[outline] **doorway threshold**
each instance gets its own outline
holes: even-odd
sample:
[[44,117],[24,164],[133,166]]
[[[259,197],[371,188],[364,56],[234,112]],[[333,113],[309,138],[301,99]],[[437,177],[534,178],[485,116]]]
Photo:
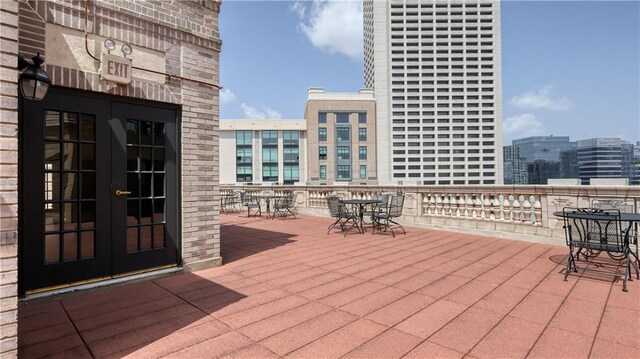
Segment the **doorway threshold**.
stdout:
[[169,274],[182,271],[184,267],[173,265],[159,267],[128,273],[98,278],[51,287],[28,291],[23,298],[19,298],[21,302],[25,302],[54,296],[103,287],[157,276]]

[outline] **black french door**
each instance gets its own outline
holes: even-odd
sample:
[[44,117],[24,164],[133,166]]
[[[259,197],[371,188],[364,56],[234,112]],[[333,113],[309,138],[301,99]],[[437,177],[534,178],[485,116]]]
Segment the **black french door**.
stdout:
[[158,104],[121,102],[113,97],[52,87],[42,102],[23,102],[21,119],[20,214],[21,238],[21,288],[26,291],[111,277],[140,270],[177,263],[179,242],[177,235],[177,109]]

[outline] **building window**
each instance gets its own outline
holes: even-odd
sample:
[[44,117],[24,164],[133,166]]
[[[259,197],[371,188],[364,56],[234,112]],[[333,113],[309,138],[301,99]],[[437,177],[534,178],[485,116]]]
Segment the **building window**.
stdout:
[[325,146],[320,146],[319,149],[319,160],[326,160],[327,158],[327,147]]
[[326,141],[327,141],[327,129],[323,127],[320,127],[318,133],[318,140],[323,142]]
[[283,145],[286,146],[298,146],[299,144],[299,131],[283,131]]
[[359,141],[367,141],[367,129],[365,128],[360,128],[358,129]]
[[362,160],[366,160],[367,158],[367,147],[365,146],[360,146],[359,149],[359,159]]
[[327,113],[325,112],[319,112],[318,115],[318,123],[327,123]]
[[336,133],[337,141],[350,141],[350,127],[337,127],[336,129]]
[[236,131],[236,182],[250,182],[253,180],[252,173],[252,131]]
[[358,113],[358,123],[362,124],[366,124],[367,120],[367,116],[366,112],[360,112],[362,113]]
[[283,148],[283,159],[284,163],[298,163],[299,161],[299,148],[297,147],[287,147]]
[[340,181],[346,181],[351,180],[351,172],[350,165],[337,165],[337,175],[336,179]]
[[263,181],[268,182],[277,182],[278,180],[278,165],[276,164],[263,164]]
[[350,160],[351,156],[350,155],[350,146],[337,146],[337,159],[340,160]]
[[239,182],[251,182],[252,180],[252,167],[250,166],[243,165],[241,166],[236,166],[236,181]]
[[236,164],[251,164],[252,162],[252,148],[250,147],[237,147],[236,150]]
[[344,124],[349,123],[349,114],[347,113],[336,113],[336,123]]
[[252,145],[252,131],[236,131],[236,145]]
[[276,148],[263,148],[262,155],[262,162],[265,163],[277,163],[278,161],[278,149]]
[[320,169],[319,170],[320,174],[320,179],[326,179],[327,175],[326,165],[320,165]]
[[299,181],[299,166],[297,165],[285,165],[283,169],[283,183],[286,184],[292,184],[295,182]]
[[278,144],[278,131],[262,131],[262,145],[265,146],[277,146]]
[[367,177],[367,170],[366,165],[360,165],[360,179],[366,179]]

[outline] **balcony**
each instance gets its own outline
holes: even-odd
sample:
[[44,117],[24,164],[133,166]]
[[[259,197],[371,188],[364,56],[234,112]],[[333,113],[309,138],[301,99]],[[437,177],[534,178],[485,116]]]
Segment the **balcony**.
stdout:
[[[404,224],[409,224],[406,235],[367,234],[325,232],[332,221],[324,216],[324,198],[329,191],[355,197],[399,187],[336,187],[292,187],[301,193],[300,211],[320,216],[301,215],[296,219],[246,218],[246,212],[221,214],[222,267],[164,277],[36,302],[23,303],[19,309],[19,354],[28,359],[52,354],[61,357],[236,357],[243,358],[394,357],[398,358],[453,357],[638,357],[640,353],[640,281],[629,282],[629,293],[621,292],[623,267],[603,258],[598,265],[581,263],[579,272],[562,281],[567,251],[558,235],[558,224],[549,219],[550,202],[557,206],[572,200],[569,189],[501,186],[403,187],[408,199]],[[601,190],[599,196],[639,196],[631,189]],[[510,230],[512,235],[548,239],[542,243],[499,238]],[[590,189],[574,193],[581,202],[587,199]],[[435,228],[456,228],[462,234]]]

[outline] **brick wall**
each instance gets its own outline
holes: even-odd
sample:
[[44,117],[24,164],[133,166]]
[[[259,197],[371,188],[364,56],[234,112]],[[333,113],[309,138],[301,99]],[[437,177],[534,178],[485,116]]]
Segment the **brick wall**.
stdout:
[[17,279],[18,203],[18,142],[17,138],[18,128],[18,98],[17,80],[18,74],[16,69],[18,49],[18,0],[2,0],[0,4],[0,357],[11,357],[17,355]]
[[[0,50],[0,216],[0,340],[0,356],[17,356],[17,309],[18,197],[18,146],[17,53],[29,58],[39,52],[45,59],[45,69],[50,75],[53,85],[181,105],[181,161],[182,261],[187,270],[220,264],[218,160],[218,88],[178,78],[165,78],[164,82],[144,77],[135,77],[129,86],[114,86],[100,79],[95,71],[83,71],[81,66],[63,65],[47,58],[46,48],[48,24],[75,31],[84,31],[85,19],[85,1],[52,0],[48,1],[24,0],[0,0],[1,37]],[[194,0],[188,1],[149,1],[89,0],[88,23],[89,38],[98,36],[113,38],[117,43],[128,42],[135,50],[146,49],[164,58],[165,71],[173,75],[213,84],[219,84],[219,54],[221,47],[218,28],[219,1]]]

